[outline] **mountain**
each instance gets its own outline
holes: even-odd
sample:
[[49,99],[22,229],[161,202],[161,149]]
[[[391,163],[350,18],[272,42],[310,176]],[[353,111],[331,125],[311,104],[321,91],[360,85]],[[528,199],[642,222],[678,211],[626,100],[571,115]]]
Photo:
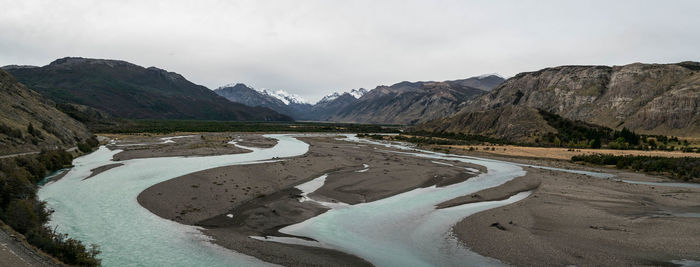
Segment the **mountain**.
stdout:
[[299,96],[282,90],[274,91],[264,90],[258,91],[241,83],[224,86],[214,90],[215,93],[231,101],[254,107],[263,107],[271,109],[281,114],[284,114],[298,120],[302,120],[307,119],[309,111],[313,106]]
[[335,92],[331,94],[325,96],[318,102],[316,104],[330,103],[342,96],[347,94],[347,95],[351,96],[356,99],[360,98],[368,92],[366,89],[362,88],[358,89],[353,89],[349,92],[342,92],[344,93]]
[[0,70],[0,149],[2,155],[34,151],[38,151],[42,149],[69,148],[88,139],[91,135],[84,125],[56,109],[55,104],[17,81],[14,77],[4,70]]
[[262,89],[261,93],[268,96],[273,97],[281,101],[285,104],[287,105],[296,104],[310,104],[310,103],[300,96],[295,94],[290,93],[286,91],[282,90],[270,91],[272,90]]
[[455,113],[469,100],[486,92],[504,81],[503,77],[493,74],[459,80],[440,82],[404,82],[389,86],[380,86],[370,91],[363,88],[353,89],[348,92],[337,92],[327,95],[315,104],[312,105],[300,97],[282,90],[273,91],[267,90],[258,91],[242,84],[236,84],[232,86],[223,86],[214,92],[234,102],[241,103],[251,106],[260,106],[269,108],[298,120],[325,121],[359,123],[406,124],[413,124],[451,115]]
[[489,75],[459,80],[439,82],[403,82],[388,86],[379,86],[363,95],[354,103],[346,105],[341,109],[335,111],[325,119],[329,121],[362,123],[405,124],[413,124],[426,122],[438,118],[446,117],[454,114],[465,106],[467,102],[486,93],[495,86],[504,81],[502,77],[495,75]]
[[511,128],[525,131],[517,133],[521,139],[552,130],[542,126],[542,119],[537,110],[553,113],[570,120],[600,125],[616,129],[627,128],[640,133],[685,136],[700,136],[700,115],[697,108],[700,103],[700,62],[683,62],[675,64],[645,64],[637,63],[621,66],[562,66],[518,74],[483,96],[466,106],[456,115],[446,119],[437,120],[420,126],[422,130],[443,131],[494,135],[500,137],[513,137],[511,133],[489,130],[483,126],[490,124],[492,129]]
[[270,95],[261,93],[246,85],[241,83],[236,83],[238,84],[223,86],[213,91],[217,94],[231,101],[253,107],[264,107],[269,108],[283,114],[291,115],[291,110],[286,103],[279,99]]
[[[359,95],[357,90],[352,90],[356,93],[354,95],[350,92],[345,92],[341,94],[337,92],[326,96],[314,105],[307,116],[308,120],[321,121],[328,121],[330,117],[337,112],[344,109],[348,108],[357,103],[358,99],[356,96]],[[366,91],[367,90],[361,89],[362,90]]]
[[61,58],[44,67],[5,68],[20,81],[34,90],[60,104],[67,103],[87,106],[107,113],[114,117],[136,119],[192,119],[225,120],[279,121],[287,121],[292,119],[267,108],[246,106],[242,104],[232,103],[203,86],[192,83],[179,74],[152,67],[146,68],[123,61],[113,60],[78,58]]

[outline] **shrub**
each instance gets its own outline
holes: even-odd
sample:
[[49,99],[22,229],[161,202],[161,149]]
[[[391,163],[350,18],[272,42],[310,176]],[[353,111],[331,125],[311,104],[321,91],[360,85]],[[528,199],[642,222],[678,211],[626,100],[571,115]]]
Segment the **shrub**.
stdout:
[[632,155],[618,156],[606,154],[594,154],[592,155],[581,155],[573,156],[571,160],[577,162],[585,162],[600,165],[614,165],[618,168],[623,169],[625,168],[637,170],[642,170],[648,172],[665,172],[669,173],[675,178],[689,181],[695,179],[700,178],[700,158],[690,157],[678,157],[678,158],[651,156],[634,156]]

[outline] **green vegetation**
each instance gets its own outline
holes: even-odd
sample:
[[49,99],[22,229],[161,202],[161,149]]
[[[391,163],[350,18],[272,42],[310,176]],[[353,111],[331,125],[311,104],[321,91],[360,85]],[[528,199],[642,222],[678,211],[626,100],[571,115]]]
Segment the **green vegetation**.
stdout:
[[700,158],[692,157],[672,158],[668,157],[648,156],[634,156],[630,155],[622,156],[618,156],[606,154],[594,154],[592,155],[580,155],[572,157],[571,161],[578,162],[584,162],[599,165],[614,165],[618,168],[633,169],[639,171],[664,173],[670,173],[674,178],[686,181],[694,181],[700,177]]
[[411,136],[402,135],[394,136],[391,138],[398,141],[403,141],[422,144],[449,145],[472,145],[488,143],[490,144],[513,145],[517,143],[502,139],[489,137],[481,135],[475,135],[458,133],[436,132],[417,131],[406,133]]
[[648,135],[638,134],[626,128],[618,131],[613,129],[580,121],[575,121],[563,118],[556,114],[541,110],[539,112],[548,124],[557,130],[556,134],[552,132],[534,137],[534,142],[519,142],[479,135],[443,132],[412,131],[402,135],[390,137],[394,140],[411,142],[421,144],[448,145],[479,145],[483,144],[512,145],[539,147],[566,147],[570,149],[589,148],[604,148],[625,150],[629,149],[642,150],[657,150],[691,152],[700,152],[700,147],[691,144],[686,140],[681,140],[676,137],[670,137],[659,135]]
[[86,153],[90,152],[100,145],[96,137],[94,136],[93,136],[89,139],[88,139],[84,142],[78,143],[77,146],[80,151],[84,153]]
[[700,152],[700,149],[691,147],[688,141],[682,141],[675,137],[670,137],[659,135],[640,135],[626,128],[619,131],[609,128],[580,121],[575,121],[563,118],[556,114],[541,110],[539,110],[540,115],[546,120],[548,124],[557,130],[557,133],[548,133],[535,140],[535,146],[556,147],[583,148],[604,148],[625,150],[629,149],[644,150],[661,150],[674,151],[679,150],[685,152]]
[[360,133],[379,133],[398,132],[398,127],[394,126],[371,125],[361,124],[327,123],[301,122],[251,122],[229,121],[175,120],[122,120],[118,124],[113,126],[105,125],[91,129],[93,132],[108,133],[157,133],[161,134],[177,132],[337,132]]
[[0,123],[0,133],[8,136],[13,138],[22,139],[23,137],[22,131],[20,129],[16,129],[6,125],[2,123]]
[[[99,266],[101,261],[95,257],[101,252],[96,246],[87,247],[77,240],[68,237],[64,234],[57,233],[46,225],[49,219],[50,211],[46,208],[45,203],[36,198],[37,185],[49,172],[58,170],[71,164],[73,157],[70,153],[62,150],[53,150],[49,151],[42,151],[39,155],[10,158],[0,160],[0,219],[16,231],[25,236],[29,243],[69,265],[86,266]],[[93,150],[97,145],[96,140],[84,143],[84,149]]]

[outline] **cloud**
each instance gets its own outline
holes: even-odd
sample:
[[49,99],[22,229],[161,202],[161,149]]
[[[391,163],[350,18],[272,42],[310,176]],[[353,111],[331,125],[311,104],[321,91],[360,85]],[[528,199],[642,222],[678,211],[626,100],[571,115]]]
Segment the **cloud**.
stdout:
[[156,66],[180,73],[192,81],[213,88],[232,82],[241,82],[260,88],[286,89],[309,99],[317,99],[332,91],[394,83],[401,81],[458,79],[485,73],[497,72],[508,76],[549,66],[569,64],[624,64],[634,62],[673,62],[685,60],[700,60],[700,51],[695,46],[700,40],[699,18],[700,3],[693,1],[413,1],[213,1],[142,1],[34,0],[12,1],[0,0],[3,11],[0,16],[0,64],[23,64],[44,65],[59,57],[72,56],[121,59],[145,66]]

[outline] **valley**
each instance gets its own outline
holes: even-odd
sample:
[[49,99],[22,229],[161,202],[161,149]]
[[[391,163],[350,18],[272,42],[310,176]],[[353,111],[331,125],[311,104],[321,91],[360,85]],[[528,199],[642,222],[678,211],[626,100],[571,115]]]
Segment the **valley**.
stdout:
[[[683,260],[694,260],[695,218],[682,215],[693,214],[700,192],[700,187],[663,186],[664,177],[578,165],[556,160],[494,156],[468,151],[446,154],[420,150],[407,144],[380,142],[337,134],[291,134],[277,135],[227,132],[159,135],[113,135],[111,143],[83,159],[77,159],[74,168],[64,177],[43,187],[38,195],[56,209],[51,224],[72,226],[69,234],[100,245],[103,252],[103,264],[158,261],[162,262],[216,265],[232,263],[265,264],[242,254],[249,255],[265,262],[288,266],[331,265],[339,266],[384,265],[402,261],[432,265],[458,265],[457,261],[471,265],[542,264],[541,259],[558,258],[561,264],[592,265],[640,265]],[[128,219],[140,225],[124,224],[129,216],[146,216],[160,225],[157,234],[171,228],[171,236],[178,236],[180,245],[156,252],[140,240],[151,240],[145,219]],[[172,157],[172,152],[210,143],[208,156]],[[83,180],[94,169],[114,162],[123,164]],[[145,255],[177,253],[178,249],[188,249],[187,260],[174,255],[157,258]],[[238,252],[221,253],[206,247],[209,237],[215,245]],[[101,213],[102,220],[80,223],[80,217],[95,217],[83,212]],[[423,245],[404,247],[405,243],[419,235]],[[625,257],[608,258],[600,256],[613,249]],[[80,195],[60,193],[75,186],[82,188]],[[654,182],[658,185],[631,184],[617,180]],[[69,203],[78,199],[92,199],[91,205]],[[305,189],[320,177],[325,179],[313,189]],[[129,150],[148,157],[127,157]],[[103,237],[107,228],[111,229],[109,243]],[[374,212],[372,217],[362,217],[363,210]],[[115,190],[114,182],[129,191]],[[572,218],[567,223],[552,218]],[[532,241],[540,248],[532,253]],[[668,225],[663,231],[654,225]],[[458,239],[443,238],[451,233]],[[217,150],[217,146],[237,149]],[[245,160],[237,164],[235,158]],[[376,253],[387,250],[393,253]]]
[[[699,262],[696,250],[699,187],[697,183],[699,152],[694,121],[666,124],[676,128],[639,128],[631,124],[606,125],[531,102],[520,106],[520,99],[540,98],[549,91],[537,88],[513,101],[486,105],[507,97],[506,90],[535,74],[528,73],[505,80],[494,74],[443,82],[405,82],[329,95],[314,105],[285,91],[256,90],[240,83],[204,93],[192,93],[204,90],[174,73],[112,60],[62,58],[44,67],[5,67],[43,94],[35,93],[4,70],[2,82],[13,108],[5,108],[2,137],[7,148],[1,157],[5,170],[25,169],[37,186],[30,197],[46,224],[34,226],[59,244],[69,244],[53,236],[65,233],[81,246],[66,248],[80,255],[79,264],[114,266],[128,265],[287,266],[461,266],[544,265],[556,258],[558,265],[658,265]],[[143,92],[136,98],[165,97],[175,106],[144,104],[122,106],[111,100],[118,92]],[[92,99],[84,97],[85,88],[66,87],[65,94],[54,89],[65,75],[97,87]],[[176,101],[206,103],[195,114],[179,107]],[[19,240],[29,240],[29,247],[42,245],[31,238],[32,230],[25,229]],[[690,62],[669,66],[647,66],[684,72]],[[48,120],[46,113],[58,113],[58,124]],[[50,266],[68,258],[64,257],[41,262]],[[10,256],[13,262],[36,256]],[[61,157],[62,164],[52,162],[50,157]],[[8,179],[23,179],[8,171]],[[23,200],[8,199],[9,207]],[[47,167],[35,167],[33,161],[43,162]],[[42,182],[41,175],[57,170]],[[18,228],[15,218],[3,217]],[[121,90],[104,84],[120,83]],[[75,71],[89,74],[76,79]],[[9,250],[24,255],[17,246]]]
[[700,48],[700,2],[691,0],[541,1],[341,1],[232,1],[0,0],[0,263],[0,267],[86,267],[375,266],[379,267],[486,266],[625,266],[700,267]]

